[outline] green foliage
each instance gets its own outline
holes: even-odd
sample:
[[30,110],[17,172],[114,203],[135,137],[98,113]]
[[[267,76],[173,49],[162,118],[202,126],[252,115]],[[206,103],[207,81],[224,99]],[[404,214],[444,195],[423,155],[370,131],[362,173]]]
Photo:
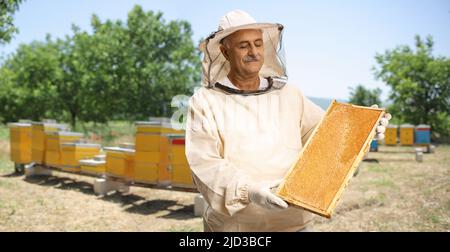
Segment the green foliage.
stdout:
[[107,20],[103,22],[94,14],[91,20],[92,33],[80,30],[76,25],[72,27],[73,34],[62,39],[55,40],[48,36],[45,42],[34,42],[28,45],[21,45],[15,53],[6,60],[0,70],[0,102],[5,105],[0,108],[0,120],[5,122],[25,118],[36,120],[51,118],[70,121],[74,128],[76,121],[102,123],[112,120],[142,120],[152,116],[170,116],[170,100],[177,94],[191,94],[195,85],[200,82],[200,58],[192,40],[191,26],[185,21],[180,20],[167,22],[162,18],[162,13],[145,12],[138,5],[130,11],[126,22]]
[[398,117],[404,122],[419,124],[425,123],[431,125],[435,137],[444,137],[450,135],[450,59],[445,57],[436,57],[432,55],[433,45],[434,43],[432,37],[427,37],[425,41],[418,36],[415,36],[416,41],[415,50],[407,46],[400,46],[392,50],[388,50],[383,54],[376,54],[376,60],[379,67],[374,69],[376,77],[384,82],[391,87],[390,99],[394,102],[390,110],[394,117]]
[[0,3],[0,45],[3,44],[10,42],[14,34],[18,32],[18,29],[14,26],[13,21],[13,17],[14,13],[18,10],[19,6],[23,1],[24,0],[1,0]]
[[7,60],[0,70],[0,105],[0,116],[3,122],[16,121],[23,118],[36,120],[47,117],[50,117],[56,113],[56,109],[53,104],[56,98],[56,90],[54,84],[60,80],[61,76],[57,54],[57,47],[48,37],[45,42],[34,42],[29,45],[21,45],[18,49],[13,58]]
[[376,104],[380,106],[381,106],[381,102],[380,97],[381,93],[381,89],[377,88],[372,90],[368,89],[361,85],[358,85],[354,88],[350,88],[350,95],[349,102],[357,105],[366,106],[370,106]]

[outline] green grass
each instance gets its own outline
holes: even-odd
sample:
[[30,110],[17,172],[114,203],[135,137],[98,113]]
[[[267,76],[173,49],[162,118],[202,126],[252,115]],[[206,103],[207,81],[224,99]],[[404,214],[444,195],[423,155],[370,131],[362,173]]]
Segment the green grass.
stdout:
[[16,184],[12,182],[8,181],[0,181],[0,187],[7,189],[14,189],[16,186]]
[[444,207],[445,211],[446,211],[450,212],[450,201],[447,201],[445,205],[445,209]]
[[0,124],[0,141],[4,140],[5,141],[9,141],[9,129],[6,125],[2,124]]
[[383,193],[379,193],[378,195],[371,197],[364,202],[364,205],[367,206],[383,206],[385,203],[386,195]]
[[389,171],[389,167],[385,166],[377,165],[368,165],[366,169],[371,172],[378,173],[385,173]]
[[8,174],[14,172],[14,165],[9,159],[9,157],[5,156],[1,155],[3,156],[0,156],[0,174]]
[[439,216],[435,214],[430,214],[428,217],[428,218],[432,223],[437,224],[438,224],[442,222]]
[[378,187],[385,187],[392,188],[396,188],[397,186],[392,180],[385,178],[381,178],[383,179],[375,180],[371,181],[370,183]]
[[446,211],[441,211],[444,209],[436,208],[428,208],[426,209],[422,209],[419,213],[420,216],[422,220],[425,220],[417,225],[419,229],[424,230],[433,230],[437,228],[443,229],[446,230],[450,229],[450,222]]

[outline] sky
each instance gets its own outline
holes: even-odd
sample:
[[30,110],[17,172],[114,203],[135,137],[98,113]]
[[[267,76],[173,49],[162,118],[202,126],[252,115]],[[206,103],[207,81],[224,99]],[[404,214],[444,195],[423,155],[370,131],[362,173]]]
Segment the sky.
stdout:
[[71,25],[75,24],[83,30],[91,31],[90,22],[92,14],[97,14],[101,20],[126,20],[127,14],[135,5],[140,5],[147,11],[162,11],[166,20],[184,19],[191,23],[194,34],[193,38],[196,43],[217,29],[220,17],[232,10],[239,9],[246,11],[259,22],[274,22],[283,24],[285,28],[283,39],[287,62],[287,68],[290,83],[300,88],[307,96],[346,99],[349,95],[349,87],[361,84],[369,88],[381,87],[383,100],[387,98],[390,89],[383,83],[375,79],[372,68],[376,66],[375,55],[400,45],[414,46],[414,36],[417,34],[423,37],[430,35],[434,38],[435,44],[434,54],[450,58],[450,0],[444,0],[326,0],[304,1],[233,0],[221,1],[193,0],[70,0],[26,0],[15,15],[15,25],[21,30],[8,45],[0,46],[0,56],[5,57],[15,51],[19,44],[44,39],[47,33],[54,38],[61,38],[67,34],[71,34]]

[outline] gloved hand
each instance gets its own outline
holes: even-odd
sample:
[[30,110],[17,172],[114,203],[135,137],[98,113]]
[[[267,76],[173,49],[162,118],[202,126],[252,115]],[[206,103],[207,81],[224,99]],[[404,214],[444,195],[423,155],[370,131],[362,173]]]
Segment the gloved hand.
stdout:
[[[380,119],[379,124],[376,129],[376,134],[375,139],[380,140],[384,139],[385,137],[384,133],[386,129],[386,127],[389,123],[389,121],[392,117],[390,113],[384,113],[383,117]],[[375,104],[370,107],[377,108],[378,108],[378,105]]]
[[248,196],[250,201],[263,207],[269,209],[286,209],[289,205],[283,200],[271,192],[271,189],[275,188],[279,186],[282,180],[278,180],[271,182],[266,182],[250,184],[248,188]]

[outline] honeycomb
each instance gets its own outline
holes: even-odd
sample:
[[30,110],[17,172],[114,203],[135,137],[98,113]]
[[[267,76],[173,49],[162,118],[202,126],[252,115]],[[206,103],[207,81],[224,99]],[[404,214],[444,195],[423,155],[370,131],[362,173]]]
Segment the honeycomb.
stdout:
[[343,190],[361,161],[375,133],[375,128],[384,110],[359,106],[333,101],[322,120],[302,150],[298,160],[286,175],[277,192],[279,196],[291,204],[305,209],[317,214],[330,218],[337,202]]

